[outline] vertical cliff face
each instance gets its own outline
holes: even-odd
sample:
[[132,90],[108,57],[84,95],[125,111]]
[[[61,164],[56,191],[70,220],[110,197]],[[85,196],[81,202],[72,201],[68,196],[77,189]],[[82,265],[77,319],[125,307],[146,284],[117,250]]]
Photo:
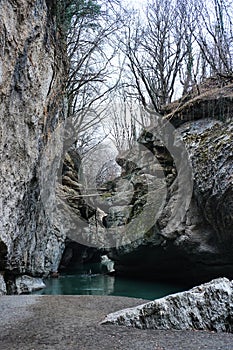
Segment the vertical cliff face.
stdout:
[[63,94],[63,81],[65,74],[65,61],[55,28],[55,21],[44,0],[2,0],[0,4],[0,96],[1,100],[0,119],[0,152],[1,156],[0,169],[1,187],[0,238],[0,271],[6,270],[18,274],[43,275],[57,269],[63,249],[64,239],[61,229],[55,226],[53,215],[55,207],[55,186],[56,176],[62,152],[63,123],[65,118],[65,108]]

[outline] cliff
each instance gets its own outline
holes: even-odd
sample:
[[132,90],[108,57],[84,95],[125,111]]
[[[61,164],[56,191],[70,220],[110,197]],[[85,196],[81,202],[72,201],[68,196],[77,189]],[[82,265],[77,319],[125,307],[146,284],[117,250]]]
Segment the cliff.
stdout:
[[[115,263],[116,273],[122,275],[179,281],[191,285],[222,276],[233,278],[232,272],[233,262],[232,254],[233,244],[232,228],[233,196],[232,176],[233,172],[232,153],[233,136],[232,110],[231,102],[227,104],[227,115],[221,114],[221,108],[215,110],[214,118],[200,118],[200,113],[194,118],[190,115],[191,121],[187,121],[188,115],[187,105],[192,106],[193,111],[199,108],[209,111],[210,102],[217,100],[218,107],[225,106],[226,91],[230,93],[231,82],[222,87],[218,86],[214,89],[206,90],[198,98],[193,96],[180,107],[179,113],[170,120],[171,114],[157,120],[154,125],[143,130],[138,140],[130,150],[118,155],[117,160],[122,169],[122,176],[101,185],[102,189],[94,191],[95,196],[93,202],[84,194],[94,192],[79,186],[78,169],[74,169],[73,182],[65,176],[63,180],[63,193],[70,194],[64,204],[66,211],[64,217],[68,218],[67,211],[72,210],[76,219],[71,219],[72,225],[76,220],[76,228],[69,227],[67,235],[75,241],[87,246],[104,249]],[[86,222],[82,227],[80,219]],[[66,225],[68,229],[70,219]]]
[[53,215],[55,208],[55,186],[56,176],[62,151],[63,126],[66,114],[63,92],[65,72],[65,57],[56,28],[55,20],[51,12],[47,7],[50,1],[24,0],[2,0],[0,6],[0,96],[1,100],[0,121],[1,186],[0,251],[0,270],[5,272],[5,281],[14,280],[15,276],[23,274],[34,276],[48,275],[50,271],[56,271],[64,248],[64,234],[55,224]]
[[[129,165],[132,158],[132,151],[117,160],[127,169],[126,175],[130,182],[136,176],[135,172],[139,171],[137,176],[138,188],[140,183],[144,185],[144,191],[138,192],[136,201],[132,202],[134,211],[137,207],[144,211],[151,213],[150,222],[155,223],[139,237],[131,235],[131,242],[125,245],[117,246],[110,251],[110,256],[115,262],[116,271],[120,274],[134,275],[160,279],[186,282],[191,285],[205,281],[221,276],[232,278],[232,268],[233,264],[232,253],[233,244],[232,227],[232,189],[233,185],[232,180],[233,167],[232,162],[232,130],[233,126],[231,119],[225,122],[209,119],[205,119],[186,123],[174,131],[169,149],[160,143],[157,129],[152,128],[143,133],[139,141],[152,152],[154,160],[149,161],[144,155],[141,159],[141,170]],[[145,174],[150,174],[150,181],[161,175],[166,184],[166,192],[153,193],[148,186],[148,180],[145,182]],[[154,172],[151,179],[151,170],[158,158],[161,166],[160,174]],[[179,150],[179,142],[184,144]],[[122,210],[116,208],[119,213]]]
[[[96,248],[108,255],[115,263],[116,274],[179,282],[191,285],[222,276],[232,278],[233,259],[232,254],[233,243],[232,228],[232,185],[233,166],[232,161],[233,125],[231,119],[224,121],[208,118],[187,122],[175,130],[172,125],[165,122],[164,126],[150,127],[143,131],[138,141],[131,150],[118,155],[117,162],[123,168],[121,176],[102,185],[100,190],[94,191],[94,201],[89,199],[88,191],[80,183],[80,164],[74,167],[75,154],[66,158],[62,185],[60,189],[63,196],[63,220],[66,220],[67,235],[76,243],[81,256],[83,254],[88,258],[96,254]],[[72,258],[72,248],[64,254],[67,261]],[[78,244],[82,243],[82,250]]]

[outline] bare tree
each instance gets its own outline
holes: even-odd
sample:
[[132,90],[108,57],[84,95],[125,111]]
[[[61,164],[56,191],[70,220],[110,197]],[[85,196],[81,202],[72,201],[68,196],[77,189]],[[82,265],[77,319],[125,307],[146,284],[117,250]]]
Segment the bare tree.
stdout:
[[128,36],[126,53],[130,63],[131,70],[135,80],[142,103],[146,105],[149,96],[149,100],[156,112],[161,112],[161,107],[171,101],[174,94],[176,82],[181,64],[187,52],[184,48],[183,41],[185,36],[184,23],[184,18],[181,16],[176,2],[172,2],[168,0],[163,1],[159,0],[148,1],[146,12],[146,24],[139,23],[132,34],[132,28],[128,28]]
[[131,95],[128,90],[131,87],[127,86],[125,87],[121,85],[111,96],[111,103],[109,104],[108,123],[105,128],[106,132],[109,130],[109,137],[112,141],[119,153],[120,152],[132,148],[137,140],[142,128],[150,125],[151,121],[151,116],[145,110],[139,102],[138,99]]
[[232,2],[225,0],[209,0],[208,3],[204,0],[199,0],[195,5],[195,9],[199,17],[199,31],[196,35],[196,40],[206,61],[210,67],[209,71],[209,75],[225,75],[232,74],[233,66],[232,56],[233,54],[233,40],[232,23],[233,7]]
[[115,98],[111,105],[111,114],[109,115],[110,123],[109,125],[110,129],[110,135],[109,135],[115,146],[119,152],[126,149],[130,149],[137,138],[136,121],[134,117],[135,112],[133,109],[132,104],[130,105],[131,100],[127,101],[125,97],[119,98],[119,95],[118,98]]
[[[149,120],[146,114],[141,113],[141,106],[146,110],[148,106],[160,114],[163,110],[163,106],[171,102],[179,93],[185,95],[196,85],[198,92],[198,85],[201,80],[212,74],[232,74],[232,42],[233,38],[231,16],[233,7],[229,0],[200,0],[188,2],[184,0],[148,0],[143,19],[138,12],[123,9],[117,0],[66,0],[57,2],[63,4],[62,9],[68,11],[63,20],[67,36],[67,47],[70,63],[67,82],[68,112],[73,124],[72,140],[77,139],[80,145],[86,150],[90,149],[107,137],[109,133],[116,146],[120,150],[130,146],[137,137],[139,127]],[[121,55],[120,64],[115,64],[120,50]],[[211,2],[213,7],[208,7]]]
[[[90,137],[93,141],[93,133],[99,128],[98,126],[103,120],[105,116],[106,103],[109,92],[113,90],[117,85],[119,78],[112,63],[115,55],[118,49],[114,35],[118,31],[122,25],[121,19],[120,6],[116,0],[94,0],[90,1],[84,0],[80,1],[76,0],[66,0],[62,2],[63,6],[62,9],[69,13],[63,19],[67,42],[67,47],[69,62],[69,69],[66,87],[68,104],[68,116],[73,127],[69,129],[70,135],[70,141],[83,138],[84,144]],[[111,78],[114,74],[116,78]],[[88,132],[90,136],[86,137]]]

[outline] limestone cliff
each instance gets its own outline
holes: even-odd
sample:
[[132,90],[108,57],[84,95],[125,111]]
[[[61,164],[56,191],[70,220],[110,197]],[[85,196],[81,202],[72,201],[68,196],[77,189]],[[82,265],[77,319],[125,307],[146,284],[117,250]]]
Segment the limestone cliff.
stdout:
[[34,276],[41,276],[57,269],[62,253],[64,241],[64,234],[55,226],[53,215],[55,204],[55,187],[56,175],[62,151],[63,124],[66,114],[63,92],[63,81],[65,74],[65,59],[56,28],[55,21],[52,14],[48,8],[45,0],[2,0],[0,4],[0,95],[1,101],[0,120],[1,188],[0,237],[0,271],[6,271],[5,276],[6,280],[12,274],[28,274]]
[[[115,261],[116,273],[124,275],[186,282],[191,285],[222,276],[232,278],[233,257],[232,253],[233,245],[232,227],[233,223],[233,185],[232,181],[233,167],[232,157],[233,131],[233,124],[229,116],[232,112],[231,104],[227,104],[228,115],[222,121],[222,114],[213,118],[200,119],[200,115],[196,115],[198,120],[185,121],[187,109],[183,118],[175,115],[175,121],[180,117],[179,127],[175,128],[165,119],[164,123],[145,129],[132,149],[117,156],[117,162],[123,168],[121,176],[102,185],[102,189],[93,192],[95,201],[89,201],[88,189],[80,188],[78,174],[79,170],[73,168],[73,173],[68,166],[63,177],[63,193],[66,197],[64,218],[69,218],[69,210],[73,211],[75,218],[80,217],[90,224],[84,225],[79,232],[81,221],[72,219],[68,234],[74,241],[98,248],[106,248],[109,257]],[[208,92],[208,101],[202,100],[201,106],[205,105],[207,112],[210,101],[214,101],[216,97],[215,93]],[[218,96],[225,93],[229,85],[218,89]],[[198,110],[199,101],[193,100],[188,103]],[[220,108],[215,113],[221,113]]]
[[[117,247],[111,250],[110,257],[115,260],[115,270],[122,274],[148,276],[152,278],[186,281],[191,284],[209,280],[221,276],[233,277],[232,272],[233,263],[232,252],[233,245],[232,226],[233,197],[232,192],[233,185],[232,180],[233,169],[232,154],[233,135],[232,131],[233,125],[231,120],[223,122],[209,119],[205,119],[197,121],[188,122],[176,130],[174,134],[174,145],[180,138],[184,143],[188,158],[181,156],[180,160],[184,167],[177,171],[176,160],[171,161],[169,152],[159,144],[152,129],[141,135],[141,141],[156,155],[156,150],[160,149],[160,163],[164,172],[168,190],[163,209],[154,227],[144,236],[128,245]],[[190,162],[190,177],[193,181],[193,187],[182,175],[185,170],[187,158]],[[141,169],[142,174],[148,173],[147,159],[144,159],[144,163]],[[140,205],[144,208],[142,193],[133,205]],[[153,208],[156,204],[156,195],[150,199],[149,208]],[[135,169],[130,168],[128,176],[134,176]],[[137,180],[143,182],[143,175],[139,176]],[[124,167],[127,168],[130,158],[130,153],[128,159]],[[172,219],[173,213],[176,213],[174,219]],[[189,196],[190,202],[185,201]],[[151,162],[150,167],[154,164]]]

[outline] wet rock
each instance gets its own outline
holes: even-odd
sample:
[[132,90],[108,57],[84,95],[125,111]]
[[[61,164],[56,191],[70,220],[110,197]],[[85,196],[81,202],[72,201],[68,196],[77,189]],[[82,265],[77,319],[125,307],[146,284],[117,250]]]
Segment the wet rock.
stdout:
[[17,277],[16,280],[15,285],[16,283],[16,293],[19,294],[23,294],[30,293],[37,290],[44,289],[46,286],[41,278],[34,278],[30,276],[24,275],[23,276]]
[[233,332],[233,282],[225,278],[219,278],[208,283],[195,287],[188,291],[175,294],[135,307],[119,311],[108,315],[102,324],[115,324],[144,329],[161,329],[166,330],[170,329],[183,330],[204,330],[220,332]]
[[113,261],[109,259],[107,255],[102,255],[101,258],[101,268],[102,272],[106,273],[110,273],[110,274],[114,273],[115,269],[114,268],[114,263]]

